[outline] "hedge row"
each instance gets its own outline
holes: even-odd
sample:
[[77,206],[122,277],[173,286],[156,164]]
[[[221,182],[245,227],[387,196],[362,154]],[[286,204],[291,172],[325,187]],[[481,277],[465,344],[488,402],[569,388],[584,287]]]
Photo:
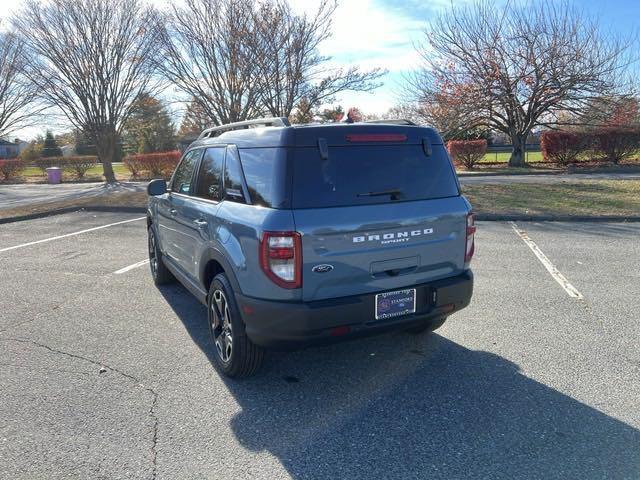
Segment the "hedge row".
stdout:
[[487,140],[452,140],[447,143],[447,148],[452,159],[456,163],[464,165],[468,169],[472,169],[474,165],[482,160],[487,150]]
[[19,159],[0,159],[0,174],[5,182],[13,179],[17,177],[22,173],[25,168],[25,165],[23,161]]
[[138,177],[145,172],[152,177],[163,177],[167,178],[171,175],[178,163],[181,157],[181,153],[177,151],[168,152],[130,155],[123,159],[123,163],[130,172],[133,177]]
[[72,172],[79,178],[83,178],[88,170],[97,165],[98,161],[97,156],[72,156],[68,157],[42,157],[35,160],[34,165],[37,167],[45,174],[48,167],[58,167],[66,171]]
[[607,128],[590,132],[572,131],[546,131],[541,134],[541,148],[544,160],[554,162],[564,165],[575,162],[582,154],[591,153],[595,159],[616,164],[623,160],[634,156],[640,149],[640,128]]

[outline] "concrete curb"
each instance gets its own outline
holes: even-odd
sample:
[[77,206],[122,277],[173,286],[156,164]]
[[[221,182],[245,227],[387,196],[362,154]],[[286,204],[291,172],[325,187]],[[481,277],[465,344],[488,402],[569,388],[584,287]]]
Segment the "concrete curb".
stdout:
[[538,171],[534,172],[523,172],[497,173],[485,172],[479,173],[457,172],[457,175],[459,178],[464,177],[468,178],[481,177],[485,177],[518,176],[524,176],[547,175],[557,175],[566,174],[567,172],[563,170],[552,170],[542,172]]
[[[640,216],[583,216],[561,215],[516,215],[494,214],[481,214],[476,214],[476,220],[481,221],[541,221],[566,222],[640,222]],[[98,206],[89,206],[81,208],[72,207],[31,214],[17,217],[5,218],[0,219],[0,224],[5,224],[63,214],[82,211],[93,212],[132,213],[138,213],[142,214],[146,213],[146,207],[120,207]]]
[[122,213],[140,213],[144,214],[146,211],[146,207],[119,207],[97,206],[88,206],[86,207],[70,207],[25,215],[14,217],[0,218],[0,225],[17,222],[42,218],[69,213],[84,211]]
[[456,173],[458,177],[467,177],[465,178],[496,176],[496,177],[507,176],[556,175],[591,174],[606,174],[619,175],[640,173],[640,167],[635,167],[621,168],[617,169],[604,167],[600,168],[574,168],[570,167],[566,170],[554,170],[546,171],[524,172],[504,172],[500,173],[484,172],[478,173],[460,172]]
[[526,221],[531,222],[540,221],[563,222],[640,222],[640,216],[613,216],[609,215],[603,216],[553,215],[516,215],[494,214],[476,214],[476,220],[481,221]]

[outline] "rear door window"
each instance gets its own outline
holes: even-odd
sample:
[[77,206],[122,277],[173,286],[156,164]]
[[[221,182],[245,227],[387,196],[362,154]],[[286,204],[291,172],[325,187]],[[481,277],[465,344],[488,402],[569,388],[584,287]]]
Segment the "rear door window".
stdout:
[[221,201],[222,175],[223,166],[225,155],[225,147],[215,147],[206,149],[200,168],[197,185],[195,191],[195,196],[205,199],[215,201]]
[[246,203],[243,184],[243,174],[236,148],[233,146],[227,147],[224,176],[224,199],[240,203]]
[[449,159],[442,145],[433,145],[432,156],[426,157],[422,145],[363,145],[361,146],[330,146],[328,159],[322,160],[318,148],[306,147],[297,147],[293,154],[293,191],[292,200],[293,208],[318,208],[374,204],[432,199],[459,196],[458,185]]
[[176,193],[189,195],[191,188],[191,183],[193,178],[193,174],[198,160],[203,152],[200,148],[189,152],[185,155],[176,170],[173,177],[171,185],[171,190]]

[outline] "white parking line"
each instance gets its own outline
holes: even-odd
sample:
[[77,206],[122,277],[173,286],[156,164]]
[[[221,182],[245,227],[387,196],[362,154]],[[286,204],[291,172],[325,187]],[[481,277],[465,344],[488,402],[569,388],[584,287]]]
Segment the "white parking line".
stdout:
[[123,268],[114,272],[116,275],[125,273],[136,268],[140,267],[149,263],[149,259],[146,259],[141,261]]
[[526,231],[520,230],[515,222],[510,222],[511,225],[516,234],[520,237],[531,250],[555,280],[565,291],[569,296],[578,299],[584,299],[583,295],[573,286],[551,262],[535,243],[529,237]]
[[80,231],[35,241],[1,249],[0,248],[0,253],[17,249],[34,245],[44,243],[77,235],[111,227],[114,226],[145,219],[147,217],[139,217],[137,218],[131,219],[100,226],[87,229]]

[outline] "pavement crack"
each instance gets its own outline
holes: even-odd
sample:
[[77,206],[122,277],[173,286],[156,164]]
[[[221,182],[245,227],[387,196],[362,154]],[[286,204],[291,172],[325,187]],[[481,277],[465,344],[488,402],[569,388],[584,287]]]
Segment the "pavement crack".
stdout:
[[105,363],[80,355],[57,349],[30,339],[18,338],[0,338],[0,341],[9,342],[14,342],[33,345],[37,347],[45,349],[55,354],[78,360],[84,361],[101,368],[105,368],[133,382],[150,394],[152,400],[149,410],[149,414],[153,423],[152,433],[151,458],[152,465],[151,472],[151,478],[155,480],[157,473],[157,448],[158,426],[158,417],[156,411],[157,403],[159,398],[158,394],[153,388],[146,386],[137,378],[132,375],[122,371]]

